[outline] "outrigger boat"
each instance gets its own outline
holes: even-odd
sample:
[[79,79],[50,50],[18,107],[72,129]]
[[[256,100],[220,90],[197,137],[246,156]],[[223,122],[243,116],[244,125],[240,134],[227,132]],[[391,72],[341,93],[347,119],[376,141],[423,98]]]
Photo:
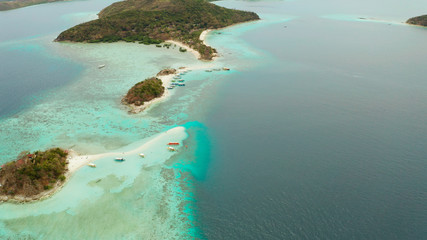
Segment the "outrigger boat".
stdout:
[[175,148],[171,147],[167,147],[168,150],[171,151],[177,151]]
[[89,167],[96,168],[96,165],[93,163],[89,163],[87,164]]
[[178,80],[178,82],[185,82],[183,81],[185,80],[182,79]]
[[120,157],[115,158],[115,162],[116,161],[122,162],[126,160],[125,159]]
[[166,145],[179,145],[179,142],[170,142]]
[[231,69],[229,68],[223,67],[224,72],[225,71],[229,71]]
[[183,83],[179,83],[178,86],[185,86],[185,84]]
[[168,89],[174,89],[174,87],[173,86],[169,86],[169,87],[166,88]]
[[145,158],[145,154],[141,153],[138,155],[143,158]]

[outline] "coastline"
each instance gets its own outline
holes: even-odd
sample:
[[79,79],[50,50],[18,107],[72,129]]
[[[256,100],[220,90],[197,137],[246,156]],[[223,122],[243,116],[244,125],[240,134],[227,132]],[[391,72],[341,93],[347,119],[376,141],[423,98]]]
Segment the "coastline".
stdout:
[[[149,108],[156,103],[161,102],[169,98],[171,94],[167,88],[171,83],[173,78],[184,72],[193,71],[191,70],[207,69],[212,67],[210,64],[209,66],[189,67],[182,67],[177,69],[176,73],[160,76],[155,76],[160,79],[161,79],[163,87],[166,89],[163,95],[159,97],[146,102],[142,106],[137,106],[133,104],[124,104],[130,108],[129,113],[136,114],[141,112]],[[204,60],[200,60],[201,54],[183,43],[177,41],[171,40],[167,40],[166,42],[177,45],[177,46],[185,48],[187,51],[192,53],[195,57],[201,61],[206,62],[211,62],[215,61],[218,56],[219,55],[215,55],[212,60],[208,61]],[[208,33],[212,31],[212,29],[207,29],[201,33],[199,38],[204,44],[208,46],[205,41]]]
[[[62,189],[76,171],[89,163],[98,159],[119,154],[119,153],[112,152],[90,155],[80,155],[72,149],[69,149],[69,156],[67,157],[68,163],[68,171],[64,174],[66,178],[63,182],[59,181],[49,190],[40,193],[34,196],[28,197],[18,195],[12,196],[4,195],[0,195],[0,203],[3,202],[24,203],[40,201],[49,198]],[[131,108],[130,113],[138,113],[150,107],[159,102],[161,102],[171,96],[171,92],[166,88],[171,84],[173,77],[174,77],[184,72],[195,70],[199,70],[208,69],[214,67],[213,63],[218,56],[216,56],[211,60],[201,62],[207,62],[213,64],[203,64],[187,67],[180,67],[175,74],[156,76],[162,80],[162,84],[165,89],[164,94],[160,97],[144,103],[142,106],[134,106],[127,104],[126,105]],[[200,55],[197,51],[182,43],[171,40],[167,41],[168,42],[184,47],[193,54],[196,58],[200,59]],[[206,35],[213,29],[207,29],[201,33],[199,38],[205,44]],[[144,145],[132,151],[123,153],[124,154],[136,153],[141,148],[146,145]],[[234,24],[230,26],[237,25],[238,24]]]
[[[110,157],[113,159],[118,156],[122,157],[132,155],[136,155],[145,150],[151,149],[160,144],[164,145],[166,152],[166,143],[171,141],[181,143],[186,138],[187,134],[184,127],[178,126],[143,140],[143,144],[134,149],[124,152],[112,152],[90,155],[80,155],[75,151],[69,148],[69,156],[67,157],[68,165],[67,164],[68,170],[65,174],[66,178],[63,182],[58,181],[52,189],[43,192],[37,195],[29,197],[26,197],[19,195],[12,196],[0,195],[0,202],[21,203],[28,203],[43,200],[51,197],[63,188],[71,178],[73,174],[81,168],[88,165],[88,164],[100,159]],[[156,161],[146,161],[147,164],[159,163],[156,157]],[[177,152],[168,152],[170,156]],[[145,160],[149,159],[147,155],[147,158],[140,158]]]

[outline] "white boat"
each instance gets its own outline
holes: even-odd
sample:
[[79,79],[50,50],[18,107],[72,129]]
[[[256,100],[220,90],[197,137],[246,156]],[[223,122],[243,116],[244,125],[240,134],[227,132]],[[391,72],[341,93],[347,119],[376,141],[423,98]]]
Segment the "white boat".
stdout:
[[87,165],[93,168],[95,168],[97,166],[93,163],[88,163]]
[[102,64],[97,67],[100,69],[105,67],[105,64]]
[[145,156],[145,154],[141,153],[138,155],[141,156],[143,159]]
[[116,159],[115,157],[115,161],[125,161],[125,159],[121,157],[117,157]]
[[171,147],[167,147],[168,150],[171,151],[177,151],[175,148]]

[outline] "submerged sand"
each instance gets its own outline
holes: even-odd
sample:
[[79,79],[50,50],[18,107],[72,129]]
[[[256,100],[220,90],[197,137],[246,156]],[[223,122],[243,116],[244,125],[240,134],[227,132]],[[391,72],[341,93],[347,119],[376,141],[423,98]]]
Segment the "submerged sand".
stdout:
[[[96,161],[100,159],[107,159],[114,161],[115,158],[120,157],[125,159],[129,156],[137,156],[141,153],[145,153],[145,158],[141,158],[146,166],[149,166],[163,163],[168,159],[179,151],[182,146],[182,142],[187,136],[187,134],[184,127],[176,127],[144,140],[142,140],[143,144],[134,149],[127,151],[110,152],[106,153],[91,155],[80,155],[72,149],[69,150],[69,155],[67,159],[68,163],[68,170],[66,174],[66,181],[57,183],[53,188],[48,191],[43,192],[37,195],[29,197],[21,196],[0,196],[0,201],[23,202],[29,202],[48,198],[50,197],[61,189],[76,171],[83,167],[91,167],[87,165],[90,163],[96,164]],[[178,151],[169,151],[167,147],[167,142],[177,142],[181,144],[178,146],[174,146]]]

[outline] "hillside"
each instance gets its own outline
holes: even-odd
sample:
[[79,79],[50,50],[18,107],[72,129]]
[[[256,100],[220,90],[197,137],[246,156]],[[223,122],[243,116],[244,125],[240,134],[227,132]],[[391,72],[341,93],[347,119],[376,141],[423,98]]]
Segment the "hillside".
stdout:
[[28,153],[24,153],[19,156],[18,160],[10,162],[2,166],[0,173],[0,196],[13,196],[17,195],[25,197],[30,197],[41,193],[54,187],[58,183],[62,182],[66,179],[64,175],[67,170],[66,156],[69,154],[65,151],[58,148],[54,148],[44,152],[38,151],[32,154]]
[[423,26],[427,27],[427,15],[421,15],[423,16],[414,17],[409,19],[406,23],[416,25]]
[[15,0],[11,1],[0,1],[0,11],[10,10],[13,9],[20,8],[32,5],[40,4],[45,3],[60,1],[64,1],[62,0]]
[[121,2],[117,2],[102,10],[99,14],[99,19],[78,25],[61,33],[56,40],[61,41],[87,42],[91,43],[100,42],[114,42],[118,41],[137,42],[147,44],[157,44],[166,40],[175,40],[186,44],[200,53],[202,59],[212,59],[216,50],[203,44],[199,39],[201,32],[207,29],[215,29],[225,27],[237,23],[259,19],[257,13],[228,9],[215,5],[204,0],[128,0]]

